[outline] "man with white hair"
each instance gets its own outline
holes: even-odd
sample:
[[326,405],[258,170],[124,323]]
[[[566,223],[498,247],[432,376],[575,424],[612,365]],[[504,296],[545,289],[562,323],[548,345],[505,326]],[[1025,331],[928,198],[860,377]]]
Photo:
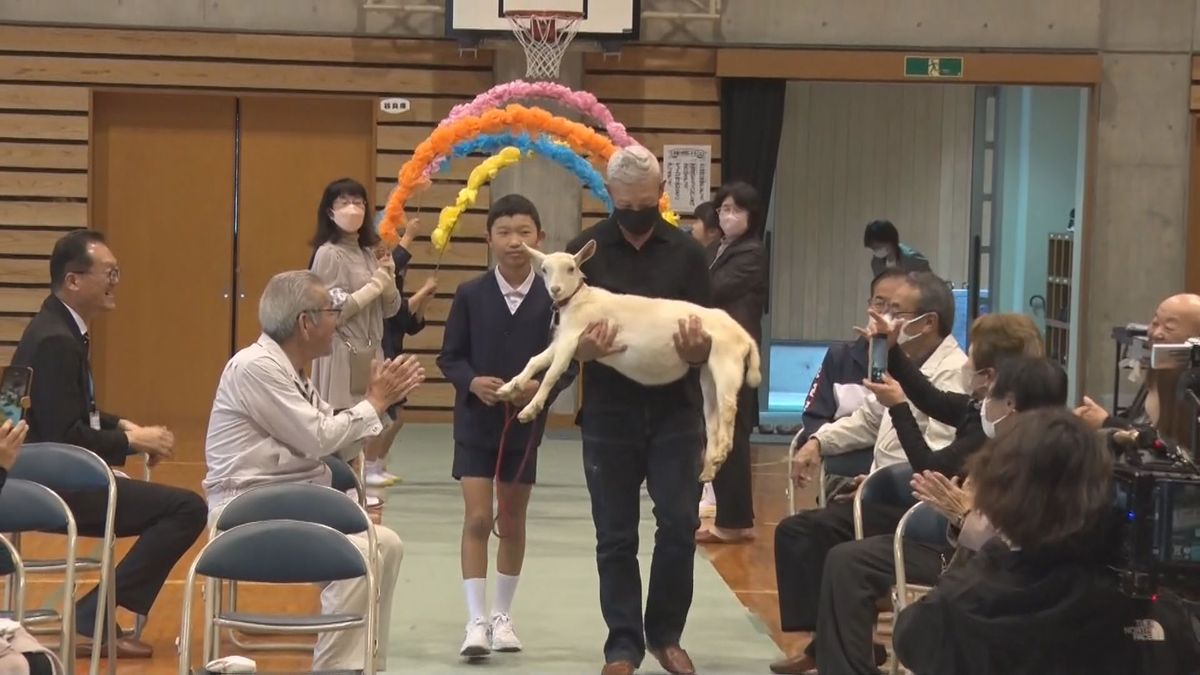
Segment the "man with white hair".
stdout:
[[[602,322],[590,326],[581,338],[575,358],[584,363],[583,400],[578,422],[582,430],[584,466],[596,531],[601,610],[609,629],[602,675],[632,675],[649,649],[668,673],[694,673],[693,663],[679,644],[692,599],[699,474],[703,436],[702,401],[697,368],[707,361],[712,341],[696,317],[682,323],[675,339],[678,352],[694,369],[681,381],[658,387],[642,386],[594,360],[622,349],[618,327]],[[646,148],[635,146],[618,150],[609,161],[607,186],[615,207],[611,217],[584,231],[566,246],[574,254],[592,239],[598,244],[595,254],[581,267],[589,283],[613,292],[689,301],[704,306],[711,306],[711,289],[704,250],[692,237],[663,221],[658,209],[664,186],[657,157]],[[657,525],[644,621],[638,555],[639,502],[643,480],[652,498]]]
[[[424,380],[424,371],[413,357],[401,357],[374,366],[364,401],[337,414],[316,392],[303,370],[313,359],[330,354],[339,311],[319,277],[305,270],[279,273],[269,281],[259,302],[259,318],[264,334],[230,360],[222,373],[211,413],[206,442],[207,474],[204,481],[211,523],[230,500],[255,486],[286,482],[331,485],[331,473],[321,458],[354,447],[383,431],[386,409],[402,400]],[[380,612],[377,624],[378,656],[375,668],[385,670],[392,599],[403,553],[402,542],[393,530],[376,525]],[[362,663],[364,630],[320,634],[314,650],[313,670],[374,670]],[[327,583],[321,595],[323,613],[366,613],[369,592],[364,578]],[[366,553],[368,538],[363,534],[350,537]]]

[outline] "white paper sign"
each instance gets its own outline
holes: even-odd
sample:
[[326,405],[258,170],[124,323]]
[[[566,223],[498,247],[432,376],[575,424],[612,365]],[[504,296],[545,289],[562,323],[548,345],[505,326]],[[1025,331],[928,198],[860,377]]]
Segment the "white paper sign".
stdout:
[[709,200],[711,191],[711,179],[710,172],[712,152],[711,145],[665,145],[663,167],[665,188],[670,198],[673,209],[678,213],[689,214],[693,212],[696,206]]

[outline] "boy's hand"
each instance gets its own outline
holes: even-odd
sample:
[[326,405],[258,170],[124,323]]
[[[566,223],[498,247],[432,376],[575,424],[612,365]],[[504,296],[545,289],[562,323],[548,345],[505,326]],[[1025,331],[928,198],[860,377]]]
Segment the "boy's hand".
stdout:
[[505,382],[497,377],[481,376],[473,379],[470,384],[469,390],[486,405],[490,407],[496,404],[500,400],[497,395],[497,391]]

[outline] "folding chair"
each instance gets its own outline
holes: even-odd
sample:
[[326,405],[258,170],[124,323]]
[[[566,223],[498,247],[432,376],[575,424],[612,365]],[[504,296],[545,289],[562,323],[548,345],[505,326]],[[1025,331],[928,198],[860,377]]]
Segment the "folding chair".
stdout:
[[863,502],[870,502],[897,505],[907,508],[915,503],[910,484],[913,472],[909,463],[899,463],[886,466],[871,472],[864,480],[855,495],[853,503],[853,516],[855,539],[864,539],[863,512]]
[[14,542],[0,536],[0,575],[11,576],[8,597],[9,611],[0,612],[0,617],[13,619],[24,625],[61,622],[60,658],[66,663],[67,651],[74,628],[73,614],[74,602],[70,594],[64,594],[62,613],[49,609],[42,609],[25,612],[25,566],[19,553],[19,536],[25,532],[38,532],[67,533],[65,587],[72,588],[74,581],[74,548],[76,533],[74,520],[68,508],[59,496],[44,486],[20,479],[9,479],[0,495],[0,533],[13,534]]
[[[207,543],[189,569],[183,601],[178,672],[182,675],[191,673],[191,611],[193,590],[197,574],[212,580],[247,581],[280,584],[316,583],[363,577],[367,578],[369,597],[376,597],[377,586],[371,561],[346,535],[322,524],[291,520],[269,520],[240,524],[219,534]],[[219,611],[217,595],[211,593],[206,596],[204,613],[205,633],[212,633],[219,627],[259,632],[312,633],[363,628],[368,639],[364,640],[364,672],[373,672],[374,632],[377,608],[375,603],[369,603],[365,614],[309,615],[299,616],[252,614]],[[213,655],[205,654],[206,662]]]
[[[918,502],[907,511],[899,522],[894,539],[894,556],[896,576],[896,582],[892,593],[893,615],[897,616],[907,605],[917,601],[930,591],[933,587],[907,583],[904,556],[904,543],[908,541],[925,544],[942,545],[946,543],[948,520],[932,506],[923,502]],[[898,675],[900,668],[899,660],[892,656],[891,675]]]
[[[100,457],[88,450],[73,445],[57,443],[36,443],[25,445],[9,473],[9,480],[20,479],[40,484],[56,492],[94,490],[107,490],[105,522],[100,560],[75,556],[74,542],[70,541],[69,558],[62,560],[25,560],[26,571],[39,573],[98,570],[100,575],[97,613],[93,630],[93,647],[89,670],[90,675],[98,674],[100,656],[107,646],[108,660],[108,673],[115,675],[117,662],[114,575],[115,542],[114,525],[116,502],[116,485],[111,469]],[[64,665],[70,670],[74,667],[75,629],[64,625],[66,637]],[[67,600],[73,601],[74,585],[66,584],[64,594]],[[102,639],[107,633],[107,644]]]
[[[257,487],[234,498],[222,509],[210,533],[210,537],[247,523],[274,520],[292,520],[322,524],[346,535],[366,533],[368,540],[369,560],[373,564],[377,547],[374,527],[362,506],[337,489],[311,484],[283,483]],[[247,650],[278,651],[309,651],[312,645],[300,643],[250,643],[243,641],[231,630],[231,640],[239,648]],[[219,635],[205,631],[205,656],[207,661],[217,658],[220,648]],[[228,597],[228,612],[237,613],[237,579],[232,579],[229,584]],[[214,581],[209,583],[207,592],[217,599],[221,597],[220,581]]]
[[354,490],[357,496],[359,505],[365,509],[366,505],[367,494],[359,475],[346,461],[335,455],[328,455],[322,458],[324,463],[331,469],[332,477],[331,486],[336,490],[343,493]]

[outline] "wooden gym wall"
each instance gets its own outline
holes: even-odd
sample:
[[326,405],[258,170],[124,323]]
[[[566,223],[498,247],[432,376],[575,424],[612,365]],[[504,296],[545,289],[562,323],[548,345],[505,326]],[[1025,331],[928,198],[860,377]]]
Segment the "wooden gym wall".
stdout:
[[[707,48],[632,46],[623,49],[619,57],[606,58],[600,53],[585,54],[583,88],[593,93],[611,109],[615,118],[626,126],[634,139],[656,153],[661,161],[663,146],[673,144],[712,145],[712,162],[711,173],[713,190],[720,186],[721,143],[720,84],[716,75],[717,49]],[[583,226],[588,226],[607,216],[601,203],[585,192],[582,202]]]
[[[399,167],[452,107],[489,88],[494,82],[492,52],[462,57],[450,41],[86,29],[0,25],[0,363],[7,364],[24,328],[48,292],[48,256],[55,240],[68,230],[88,227],[90,106],[91,92],[98,89],[231,94],[382,97],[402,96],[413,102],[410,112],[395,116],[377,111],[376,198],[381,205],[394,184]],[[433,363],[449,302],[458,283],[487,267],[487,250],[482,242],[484,217],[489,199],[486,189],[480,192],[479,209],[464,217],[454,246],[444,261],[437,298],[428,317],[434,325],[408,344],[420,352],[432,379],[410,402],[415,409],[446,410],[452,406],[452,391]],[[421,199],[427,234],[441,205],[452,202],[470,166],[454,165]],[[416,245],[408,290],[417,289],[433,266],[427,236]],[[295,236],[308,237],[307,226]]]

